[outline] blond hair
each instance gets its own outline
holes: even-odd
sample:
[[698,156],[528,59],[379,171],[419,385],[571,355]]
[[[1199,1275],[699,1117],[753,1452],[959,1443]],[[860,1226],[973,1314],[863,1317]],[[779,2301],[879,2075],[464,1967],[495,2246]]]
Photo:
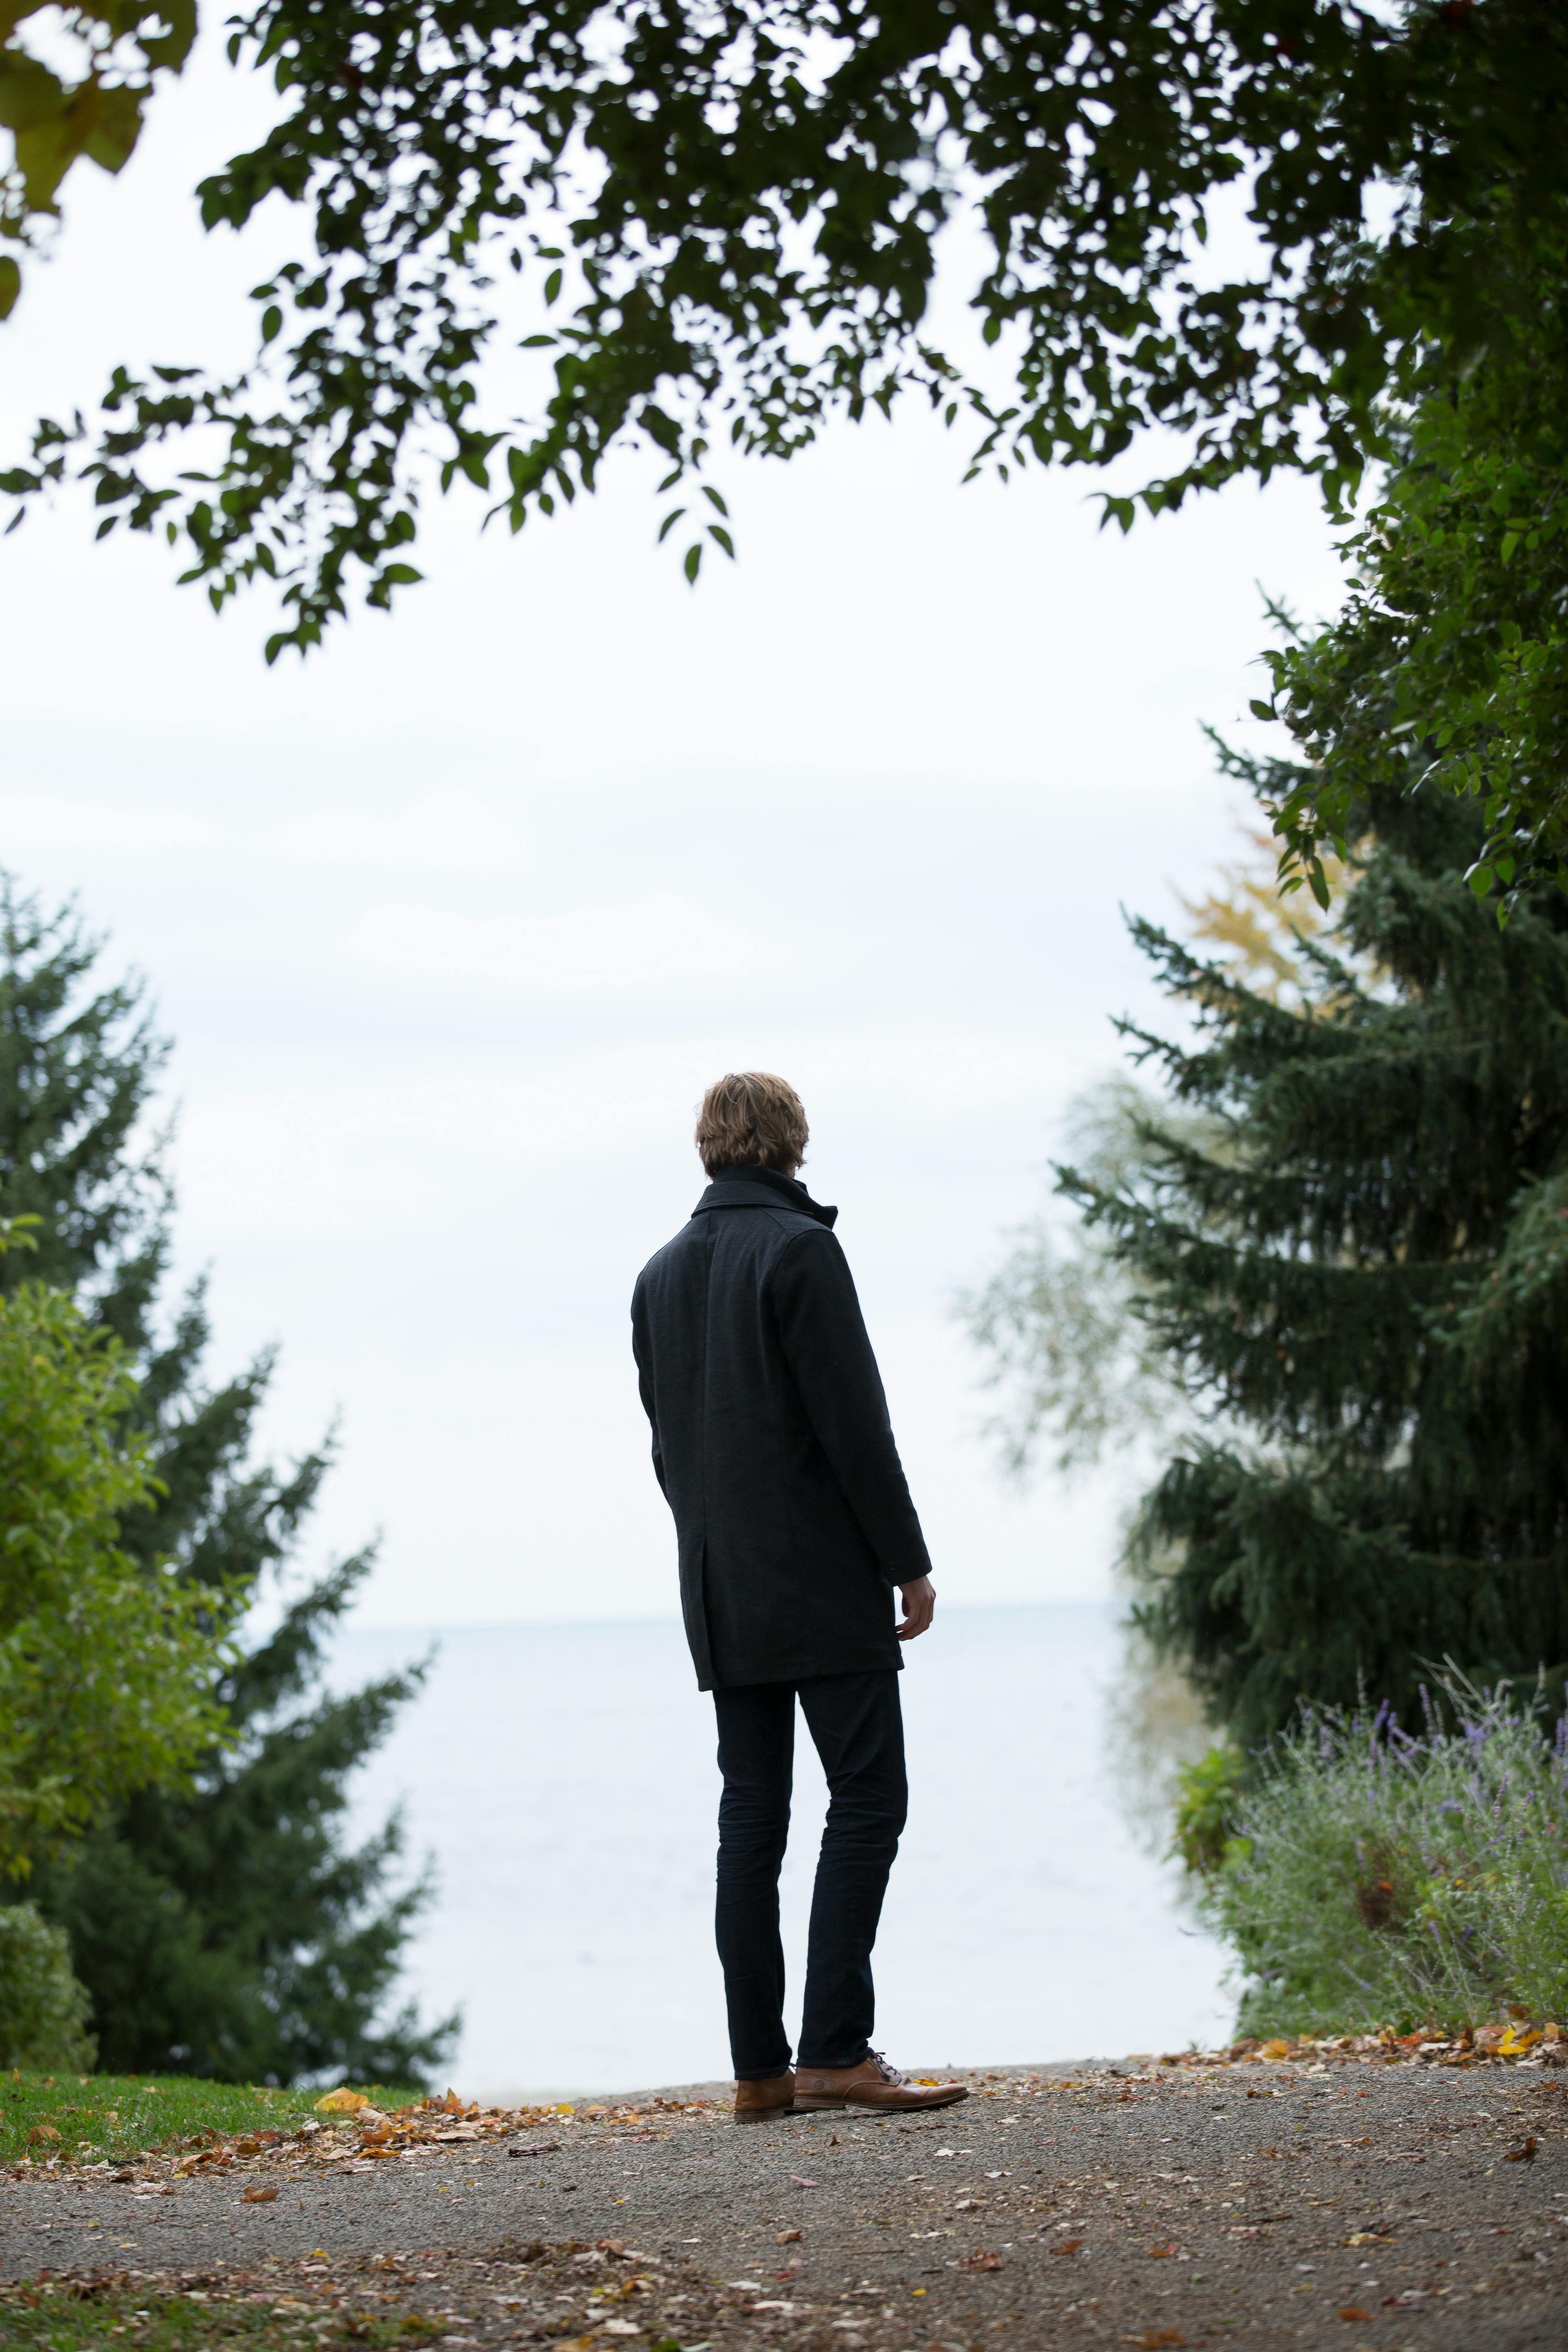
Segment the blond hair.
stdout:
[[762,1072],[728,1073],[707,1089],[698,1117],[694,1139],[706,1173],[711,1177],[723,1168],[762,1166],[790,1173],[804,1160],[810,1132],[803,1107],[793,1088],[780,1077]]

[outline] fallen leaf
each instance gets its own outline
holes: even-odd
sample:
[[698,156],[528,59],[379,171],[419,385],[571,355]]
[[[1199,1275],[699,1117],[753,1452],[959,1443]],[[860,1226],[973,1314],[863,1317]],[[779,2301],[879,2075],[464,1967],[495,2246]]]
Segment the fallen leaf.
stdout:
[[1519,2147],[1506,2151],[1504,2160],[1512,2163],[1533,2163],[1537,2151],[1537,2141],[1534,2136],[1527,2137]]
[[776,2233],[775,2242],[782,2244],[802,2242],[803,2232],[798,2229],[786,2229]]
[[31,2128],[27,2135],[28,2142],[34,2144],[51,2141],[58,2141],[60,2135],[57,2127],[47,2124],[40,2124]]
[[365,2095],[344,2087],[339,2087],[318,2099],[313,2105],[316,2112],[347,2113],[367,2108],[373,2104]]
[[1510,2025],[1496,2046],[1499,2056],[1510,2057],[1525,2054],[1544,2038],[1536,2029]]
[[1151,2258],[1168,2258],[1175,2255],[1176,2250],[1174,2243],[1152,2246],[1148,2249]]
[[551,2139],[512,2145],[508,2147],[508,2157],[536,2157],[559,2152],[561,2143],[557,2140]]
[[1363,2323],[1369,2320],[1371,2314],[1360,2305],[1349,2305],[1340,2309],[1338,2315],[1342,2321],[1353,2323]]
[[1265,2059],[1277,2060],[1287,2058],[1290,2051],[1290,2043],[1281,2039],[1273,2039],[1264,2042],[1259,2054]]
[[954,2266],[962,2270],[972,2272],[990,2272],[997,2270],[1004,2266],[1001,2254],[988,2252],[976,2252],[959,2259]]
[[1135,2337],[1129,2337],[1124,2340],[1139,2347],[1139,2352],[1158,2352],[1159,2347],[1185,2346],[1186,2339],[1181,2332],[1173,2328],[1158,2329],[1151,2328]]
[[1076,2253],[1083,2244],[1082,2238],[1073,2238],[1049,2247],[1048,2251],[1051,2255],[1070,2255]]
[[818,2186],[817,2182],[814,2179],[799,2176],[792,2176],[792,2184],[803,2188],[813,2189]]
[[278,2200],[279,2191],[277,2186],[247,2187],[242,2193],[242,2201],[252,2203],[266,2203]]

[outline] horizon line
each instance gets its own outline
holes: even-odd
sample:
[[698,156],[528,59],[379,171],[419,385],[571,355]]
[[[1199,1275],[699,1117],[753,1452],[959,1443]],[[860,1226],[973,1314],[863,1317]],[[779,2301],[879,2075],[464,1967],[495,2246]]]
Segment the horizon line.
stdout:
[[[340,1633],[392,1633],[409,1635],[646,1626],[656,1625],[681,1628],[679,1612],[659,1612],[636,1616],[496,1618],[455,1621],[413,1620],[364,1623],[350,1622],[341,1626]],[[951,1602],[942,1611],[943,1617],[1026,1610],[1049,1610],[1071,1608],[1110,1609],[1119,1605],[1120,1596],[1114,1594],[1034,1600]]]

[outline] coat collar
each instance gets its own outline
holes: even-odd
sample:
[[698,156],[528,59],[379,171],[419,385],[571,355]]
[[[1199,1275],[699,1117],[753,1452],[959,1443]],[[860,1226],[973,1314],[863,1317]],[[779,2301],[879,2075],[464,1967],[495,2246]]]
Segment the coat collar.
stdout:
[[710,1184],[692,1214],[721,1209],[784,1205],[805,1214],[830,1229],[836,1222],[837,1208],[815,1202],[802,1182],[779,1171],[763,1167],[732,1167],[721,1170]]

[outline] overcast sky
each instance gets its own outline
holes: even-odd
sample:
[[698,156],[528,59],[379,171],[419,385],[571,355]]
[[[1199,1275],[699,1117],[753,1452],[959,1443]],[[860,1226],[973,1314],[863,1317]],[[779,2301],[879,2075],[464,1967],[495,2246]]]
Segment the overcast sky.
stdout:
[[[384,1537],[362,1621],[384,1625],[667,1612],[674,1607],[673,1538],[651,1475],[626,1339],[630,1284],[701,1189],[689,1129],[703,1085],[728,1067],[778,1069],[803,1093],[814,1129],[807,1181],[840,1216],[943,1595],[973,1601],[1103,1592],[1119,1479],[1008,1495],[975,1431],[987,1407],[951,1304],[1037,1203],[1062,1106],[1116,1057],[1111,1015],[1156,1010],[1118,908],[1169,918],[1236,848],[1239,798],[1214,777],[1200,719],[1233,730],[1259,683],[1259,582],[1313,614],[1332,607],[1336,572],[1313,498],[1298,485],[1235,491],[1122,539],[1099,533],[1087,476],[959,487],[964,447],[912,410],[891,425],[845,426],[790,467],[728,469],[742,560],[686,587],[639,465],[610,468],[599,499],[521,537],[478,536],[472,500],[431,511],[422,586],[386,616],[360,614],[310,662],[263,668],[259,604],[214,617],[149,541],[90,542],[90,517],[68,503],[0,542],[0,860],[51,899],[72,890],[111,940],[108,966],[145,971],[171,1034],[181,1276],[211,1268],[218,1372],[281,1343],[268,1444],[298,1447],[340,1414],[342,1454],[312,1552]],[[258,101],[208,73],[163,102],[125,175],[73,174],[65,240],[5,331],[4,447],[34,413],[85,401],[117,358],[229,358],[244,342],[243,289],[282,247],[270,222],[244,248],[195,232],[187,190]]]

